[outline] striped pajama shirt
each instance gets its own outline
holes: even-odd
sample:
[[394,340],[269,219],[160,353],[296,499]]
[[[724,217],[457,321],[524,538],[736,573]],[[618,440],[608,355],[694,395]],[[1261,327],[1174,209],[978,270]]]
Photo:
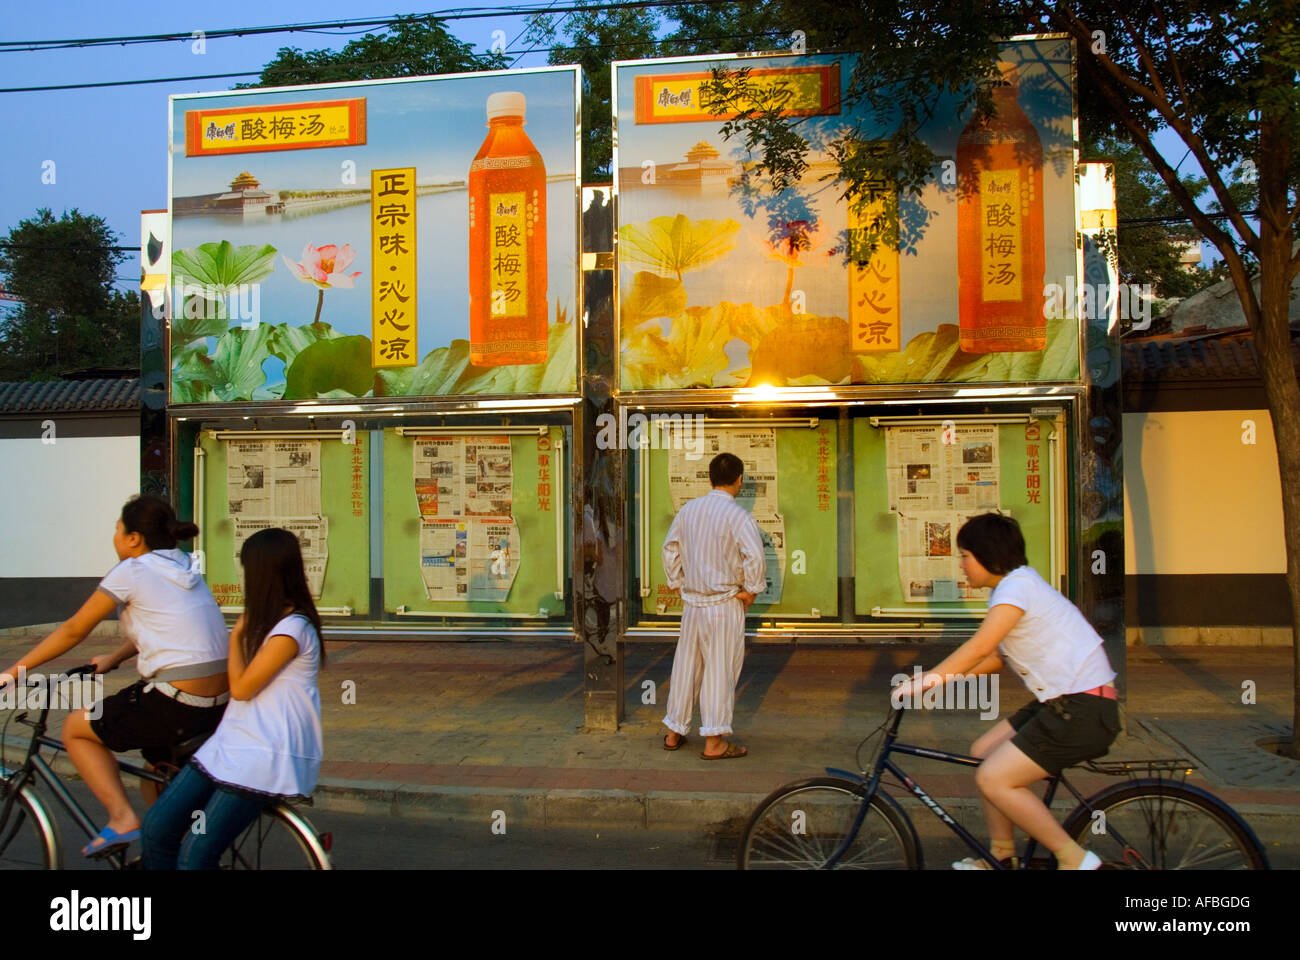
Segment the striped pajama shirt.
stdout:
[[702,737],[731,735],[735,687],[743,663],[745,609],[735,595],[741,590],[757,594],[766,589],[765,556],[759,529],[752,516],[725,490],[716,489],[685,504],[674,520],[661,552],[668,587],[680,589],[683,605],[680,638],[675,652],[664,724],[682,736],[688,732],[696,697],[700,702]]

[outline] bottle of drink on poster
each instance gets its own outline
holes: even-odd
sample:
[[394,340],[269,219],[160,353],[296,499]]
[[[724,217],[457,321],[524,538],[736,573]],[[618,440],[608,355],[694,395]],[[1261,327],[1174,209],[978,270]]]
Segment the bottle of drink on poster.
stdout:
[[992,90],[996,115],[978,123],[973,117],[960,136],[957,145],[958,208],[958,255],[960,350],[970,353],[1033,351],[1046,347],[1043,283],[1045,269],[1042,148],[1039,135],[1019,104],[1019,72],[1015,65],[1001,61],[998,66],[1005,84]]
[[486,107],[489,132],[470,167],[468,178],[470,333],[471,364],[489,366],[542,363],[547,359],[547,324],[546,175],[542,157],[523,129],[527,101],[520,92],[498,92],[489,96]]

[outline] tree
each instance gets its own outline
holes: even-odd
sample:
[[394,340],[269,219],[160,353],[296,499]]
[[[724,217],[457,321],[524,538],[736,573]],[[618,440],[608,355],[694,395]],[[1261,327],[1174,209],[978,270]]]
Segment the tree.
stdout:
[[[851,204],[863,198],[868,180],[889,177],[904,191],[920,189],[936,159],[917,133],[939,90],[967,90],[960,108],[990,114],[999,39],[1027,32],[1064,31],[1076,44],[1081,115],[1085,141],[1116,134],[1134,144],[1192,225],[1221,255],[1254,338],[1277,444],[1296,667],[1293,730],[1300,731],[1300,388],[1292,358],[1292,333],[1289,327],[1290,287],[1300,268],[1297,228],[1300,216],[1300,0],[1191,0],[1175,3],[1147,0],[1056,2],[1052,0],[1009,0],[995,5],[964,0],[864,0],[851,6],[834,0],[780,0],[789,22],[807,24],[808,49],[853,50],[862,54],[850,82],[849,102],[865,104],[879,119],[901,106],[888,150],[871,156],[848,142],[837,144],[840,190]],[[730,128],[757,143],[761,154],[755,170],[777,184],[797,182],[809,144],[773,111],[750,110]],[[1185,150],[1204,171],[1209,209],[1178,173]],[[719,79],[716,95],[743,98],[744,77],[734,72]],[[1157,131],[1170,131],[1180,143],[1168,154],[1155,142]],[[1208,216],[1217,210],[1227,216],[1223,222]],[[1291,745],[1300,758],[1300,734]]]
[[54,379],[64,371],[90,366],[136,366],[139,362],[140,303],[138,293],[119,294],[112,289],[117,268],[126,256],[116,248],[117,237],[101,217],[81,214],[76,208],[55,219],[49,208],[41,208],[33,218],[21,221],[0,244],[0,272],[5,273],[7,289],[24,301],[0,327],[0,380]]
[[612,146],[611,61],[667,56],[682,56],[772,49],[777,38],[789,37],[779,26],[773,7],[741,3],[672,5],[666,8],[667,18],[655,8],[613,8],[587,0],[577,0],[582,9],[565,14],[539,14],[532,16],[524,41],[533,47],[549,46],[549,64],[579,64],[583,69],[583,180],[589,183],[605,182],[611,178]]
[[290,47],[281,48],[274,59],[264,67],[258,82],[236,85],[241,88],[354,81],[498,69],[507,65],[501,54],[480,55],[474,52],[472,45],[460,42],[450,35],[437,18],[430,16],[401,17],[383,34],[368,34],[347,44],[339,51],[327,50],[304,51]]

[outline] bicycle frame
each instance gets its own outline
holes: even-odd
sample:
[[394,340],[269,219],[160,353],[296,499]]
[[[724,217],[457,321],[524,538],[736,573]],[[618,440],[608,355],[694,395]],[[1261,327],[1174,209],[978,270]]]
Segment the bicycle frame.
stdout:
[[[883,773],[888,772],[971,849],[975,853],[997,870],[1009,870],[977,839],[957,821],[911,777],[889,758],[891,754],[898,753],[969,767],[978,767],[983,759],[967,755],[896,742],[903,710],[896,709],[888,722],[881,748],[869,777],[836,768],[825,768],[828,774],[864,782],[867,788],[861,805],[850,831],[828,860],[825,867],[832,870],[854,841],[866,817],[871,800],[878,791]],[[1059,786],[1063,784],[1081,806],[1088,807],[1087,801],[1062,774],[1047,778],[1047,788],[1042,800],[1049,809]],[[1019,869],[1027,869],[1037,848],[1037,841],[1030,837]],[[910,817],[903,811],[903,815],[910,823]],[[1124,839],[1116,835],[1122,844]]]

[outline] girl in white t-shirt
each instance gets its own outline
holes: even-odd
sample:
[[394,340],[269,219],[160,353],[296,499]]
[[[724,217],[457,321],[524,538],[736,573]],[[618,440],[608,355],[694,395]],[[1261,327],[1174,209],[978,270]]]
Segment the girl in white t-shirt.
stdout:
[[[228,664],[231,702],[215,733],[206,741],[147,814],[142,830],[143,864],[146,869],[215,869],[222,853],[271,800],[310,797],[317,781],[322,755],[322,731],[317,676],[325,657],[320,638],[321,624],[308,587],[298,540],[291,532],[273,527],[247,538],[239,556],[244,569],[245,609],[231,634]],[[195,809],[205,810],[205,830],[197,835],[190,829]]]
[[[991,838],[990,853],[1006,863],[1014,854],[1014,827],[1019,827],[1054,853],[1059,869],[1098,869],[1101,859],[1072,841],[1029,786],[1074,764],[1106,754],[1119,730],[1117,695],[1112,682],[1115,676],[1099,636],[1076,607],[1027,565],[1024,540],[1015,519],[992,513],[971,518],[956,535],[963,571],[971,588],[991,587],[987,616],[973,637],[917,682],[916,677],[895,688],[894,695],[919,697],[920,692],[954,677],[998,672],[1005,658],[1036,698],[973,743],[972,754],[983,759],[976,774]],[[954,869],[990,869],[989,864],[969,858],[953,864]]]
[[74,648],[116,609],[127,641],[112,653],[92,658],[98,674],[108,672],[138,653],[137,667],[142,679],[85,710],[70,712],[61,731],[64,745],[79,774],[107,810],[108,823],[81,852],[89,857],[121,848],[139,836],[140,820],[128,799],[113,752],[140,749],[151,765],[170,758],[174,746],[216,728],[228,699],[225,660],[227,630],[222,614],[202,576],[193,570],[189,555],[176,548],[179,540],[191,540],[199,531],[193,523],[179,521],[169,503],[154,496],[138,496],[127,502],[116,525],[113,544],[119,560],[78,612],[6,671],[0,685]]

